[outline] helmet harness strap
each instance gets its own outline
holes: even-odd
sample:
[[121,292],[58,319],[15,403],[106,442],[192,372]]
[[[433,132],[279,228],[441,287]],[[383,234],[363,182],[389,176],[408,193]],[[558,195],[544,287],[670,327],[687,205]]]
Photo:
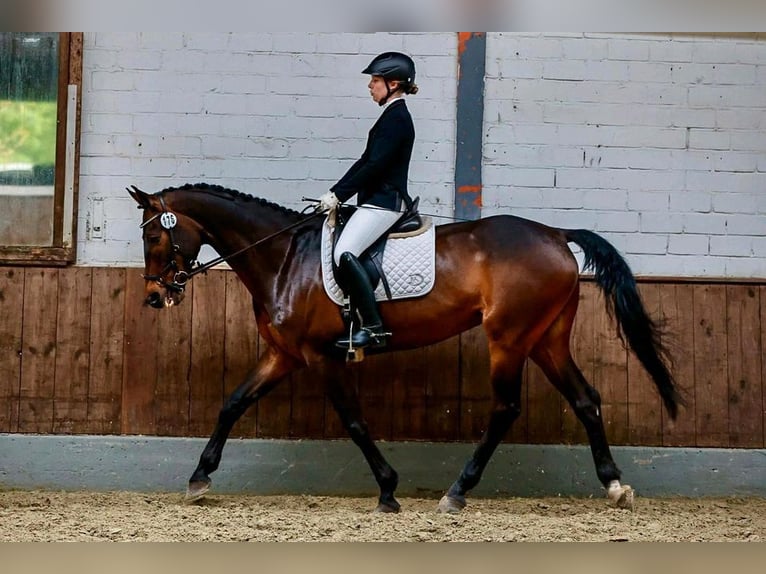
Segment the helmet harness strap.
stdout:
[[383,107],[390,97],[392,92],[391,91],[388,81],[384,76],[383,80],[386,87],[387,93],[385,97],[381,99],[378,103],[379,106]]

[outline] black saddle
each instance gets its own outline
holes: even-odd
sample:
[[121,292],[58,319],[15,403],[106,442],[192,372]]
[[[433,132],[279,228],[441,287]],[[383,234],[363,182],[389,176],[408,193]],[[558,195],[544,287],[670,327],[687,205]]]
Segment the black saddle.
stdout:
[[418,211],[419,196],[412,201],[412,203],[402,216],[386,234],[385,237],[393,233],[410,233],[419,229],[422,225],[422,219]]

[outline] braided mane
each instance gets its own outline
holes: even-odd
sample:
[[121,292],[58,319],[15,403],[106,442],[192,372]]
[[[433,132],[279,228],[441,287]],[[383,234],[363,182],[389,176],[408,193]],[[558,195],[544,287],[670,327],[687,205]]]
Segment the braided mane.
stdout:
[[192,184],[188,183],[178,187],[170,187],[162,190],[158,193],[171,193],[175,191],[195,191],[217,195],[227,194],[231,200],[245,202],[255,202],[262,206],[278,211],[281,213],[296,216],[305,216],[301,212],[291,209],[274,202],[215,184],[201,183]]

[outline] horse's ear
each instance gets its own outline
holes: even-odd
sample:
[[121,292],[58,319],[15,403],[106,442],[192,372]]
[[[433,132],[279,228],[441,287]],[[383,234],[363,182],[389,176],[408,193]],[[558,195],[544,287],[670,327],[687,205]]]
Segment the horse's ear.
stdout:
[[131,188],[126,188],[126,189],[133,199],[138,203],[140,208],[149,208],[151,205],[150,195],[134,186],[131,186]]

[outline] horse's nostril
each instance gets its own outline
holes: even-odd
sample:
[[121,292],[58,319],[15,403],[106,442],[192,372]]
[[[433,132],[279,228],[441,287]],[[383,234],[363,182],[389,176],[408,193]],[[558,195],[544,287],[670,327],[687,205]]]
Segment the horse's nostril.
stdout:
[[155,291],[146,297],[145,303],[153,307],[163,307],[162,297],[160,293]]

